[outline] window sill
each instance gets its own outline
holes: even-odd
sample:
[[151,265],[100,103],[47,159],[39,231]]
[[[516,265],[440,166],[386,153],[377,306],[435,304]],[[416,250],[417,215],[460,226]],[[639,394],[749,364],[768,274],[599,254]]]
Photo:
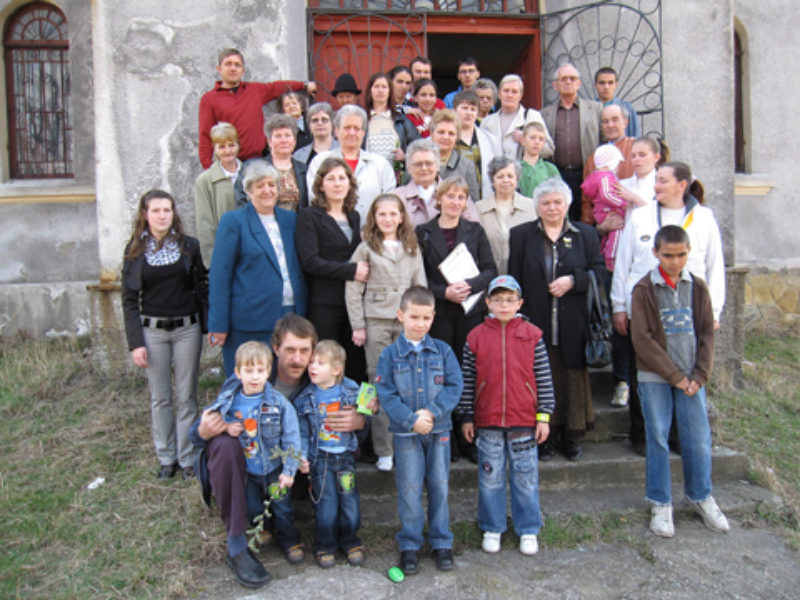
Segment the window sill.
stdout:
[[77,184],[72,179],[32,179],[30,180],[11,180],[0,184],[0,205],[21,204],[70,204],[93,203],[97,200],[94,185]]
[[735,173],[735,196],[766,196],[775,186],[775,182],[769,175],[763,174],[755,174]]

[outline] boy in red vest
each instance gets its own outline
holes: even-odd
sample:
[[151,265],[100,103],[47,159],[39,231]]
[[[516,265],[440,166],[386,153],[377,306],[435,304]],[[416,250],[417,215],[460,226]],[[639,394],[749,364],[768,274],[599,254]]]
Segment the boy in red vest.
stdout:
[[477,436],[479,479],[478,523],[483,532],[482,550],[491,553],[499,552],[502,533],[507,529],[506,469],[510,478],[512,518],[515,531],[520,537],[519,551],[526,555],[534,555],[538,550],[537,536],[542,526],[538,489],[537,444],[545,441],[549,434],[549,420],[556,406],[546,346],[542,339],[542,331],[518,314],[523,302],[519,283],[511,276],[501,275],[490,282],[486,301],[491,314],[468,334],[463,353],[464,390],[456,411],[462,416],[462,432],[469,443]]

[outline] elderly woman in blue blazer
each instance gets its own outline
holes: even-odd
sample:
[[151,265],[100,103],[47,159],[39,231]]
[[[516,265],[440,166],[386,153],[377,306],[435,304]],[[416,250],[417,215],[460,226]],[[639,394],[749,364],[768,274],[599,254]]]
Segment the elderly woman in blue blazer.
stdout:
[[239,344],[249,340],[256,340],[270,344],[275,321],[290,311],[305,316],[307,291],[296,251],[295,236],[297,217],[295,213],[277,207],[279,173],[273,166],[262,160],[249,162],[243,177],[243,185],[249,201],[244,207],[223,215],[218,227],[209,279],[210,284],[208,329],[210,346],[221,345],[226,375],[231,375],[235,365],[234,356]]

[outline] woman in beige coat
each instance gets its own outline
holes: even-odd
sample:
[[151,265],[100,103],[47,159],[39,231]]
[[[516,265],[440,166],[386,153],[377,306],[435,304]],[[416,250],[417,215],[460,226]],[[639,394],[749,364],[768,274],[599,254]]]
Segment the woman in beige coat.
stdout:
[[502,155],[492,159],[488,167],[488,174],[491,178],[493,193],[476,204],[480,220],[488,239],[499,274],[507,273],[509,249],[509,233],[511,228],[526,222],[534,221],[537,217],[533,200],[520,194],[516,191],[521,170],[520,164]]

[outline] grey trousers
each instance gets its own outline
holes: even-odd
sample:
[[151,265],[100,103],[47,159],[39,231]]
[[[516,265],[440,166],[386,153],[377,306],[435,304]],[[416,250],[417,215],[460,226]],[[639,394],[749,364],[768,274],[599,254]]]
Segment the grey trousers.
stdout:
[[[181,467],[193,466],[196,453],[188,436],[189,428],[197,416],[197,389],[200,354],[202,349],[202,336],[200,324],[196,323],[168,331],[147,327],[143,328],[149,366],[146,370],[151,400],[152,434],[157,457],[161,465],[171,465],[178,462]],[[173,401],[173,370],[175,392]]]
[[[395,341],[402,331],[402,324],[396,319],[388,319],[366,318],[366,333],[365,350],[369,380],[374,381],[376,373],[378,360],[381,352],[388,346]],[[374,451],[379,456],[393,456],[393,437],[389,430],[389,418],[381,409],[371,420],[371,428]]]

